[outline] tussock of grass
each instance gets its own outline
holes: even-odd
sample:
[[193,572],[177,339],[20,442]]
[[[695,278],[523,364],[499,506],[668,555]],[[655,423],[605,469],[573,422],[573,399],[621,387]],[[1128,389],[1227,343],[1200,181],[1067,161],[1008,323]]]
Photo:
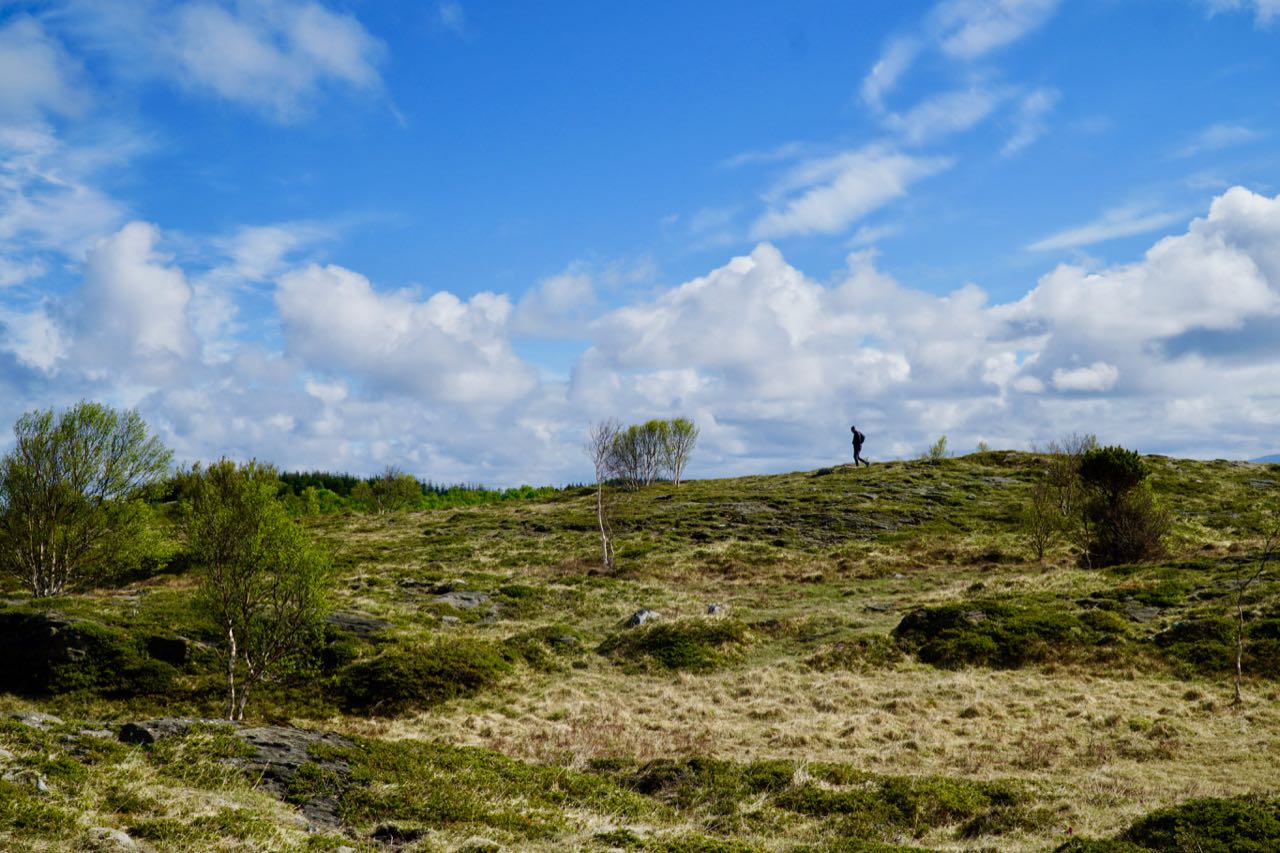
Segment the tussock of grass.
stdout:
[[608,637],[599,647],[599,653],[631,664],[670,670],[708,671],[725,664],[734,648],[748,642],[749,635],[745,625],[735,620],[688,619],[672,622],[658,622],[620,631]]

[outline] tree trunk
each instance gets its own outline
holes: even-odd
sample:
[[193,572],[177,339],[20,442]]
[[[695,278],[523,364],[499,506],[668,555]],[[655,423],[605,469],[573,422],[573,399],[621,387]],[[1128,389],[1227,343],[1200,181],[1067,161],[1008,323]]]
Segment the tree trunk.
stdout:
[[1241,688],[1242,676],[1242,661],[1244,646],[1244,617],[1242,601],[1237,600],[1237,627],[1234,687],[1234,705],[1242,704],[1242,692]]
[[228,627],[227,632],[229,647],[228,653],[227,680],[228,695],[227,704],[227,720],[235,721],[236,701],[235,668],[237,653],[237,646],[233,627]]
[[602,543],[602,560],[605,571],[611,573],[613,569],[613,559],[608,527],[605,516],[603,489],[603,482],[598,480],[597,497],[597,508],[598,522]]

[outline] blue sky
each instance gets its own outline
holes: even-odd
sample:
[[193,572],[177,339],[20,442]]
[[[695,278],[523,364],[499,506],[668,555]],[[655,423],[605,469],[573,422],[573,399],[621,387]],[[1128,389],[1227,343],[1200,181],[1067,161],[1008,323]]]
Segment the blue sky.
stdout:
[[372,472],[390,463],[435,479],[505,484],[580,481],[590,474],[580,447],[589,421],[690,415],[703,428],[693,476],[792,470],[845,458],[849,423],[860,424],[872,460],[916,455],[943,433],[954,448],[1032,446],[1077,431],[1151,452],[1247,459],[1280,450],[1280,8],[1278,0],[942,0],[938,2],[566,3],[74,0],[0,3],[0,420],[86,398],[138,408],[183,460],[255,456],[286,466]]

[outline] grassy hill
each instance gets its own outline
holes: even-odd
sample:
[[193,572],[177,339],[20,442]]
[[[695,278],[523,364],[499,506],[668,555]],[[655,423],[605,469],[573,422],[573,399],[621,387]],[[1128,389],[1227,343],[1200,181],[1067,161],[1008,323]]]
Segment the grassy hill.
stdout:
[[[206,644],[214,639],[188,608],[194,582],[179,559],[119,587],[33,605],[9,588],[0,624],[49,610],[94,624],[102,648],[135,644],[66,669],[82,674],[55,695],[0,696],[0,712],[57,714],[45,728],[0,719],[0,847],[7,849],[112,849],[105,830],[118,829],[151,849],[799,851],[1104,849],[1079,838],[1113,839],[1105,849],[1159,849],[1162,821],[1263,833],[1280,817],[1280,587],[1272,572],[1248,590],[1245,704],[1233,707],[1235,589],[1280,518],[1280,468],[1260,464],[1148,458],[1156,497],[1173,516],[1169,559],[1156,564],[1086,570],[1064,540],[1037,561],[1018,523],[1043,460],[1030,453],[992,452],[957,458],[656,486],[617,495],[613,510],[619,570],[600,574],[592,491],[570,489],[542,499],[422,512],[315,516],[305,523],[333,552],[342,576],[333,624],[311,671],[265,690],[248,707],[255,723],[287,724],[341,736],[309,744],[305,766],[272,789],[242,738],[219,726],[195,726],[148,746],[127,745],[114,737],[121,722],[161,716],[216,717],[221,697]],[[314,819],[297,808],[324,800],[333,819]],[[659,614],[636,628],[626,623],[641,608]],[[176,647],[166,671],[146,663]],[[82,675],[91,663],[105,672],[97,681]]]

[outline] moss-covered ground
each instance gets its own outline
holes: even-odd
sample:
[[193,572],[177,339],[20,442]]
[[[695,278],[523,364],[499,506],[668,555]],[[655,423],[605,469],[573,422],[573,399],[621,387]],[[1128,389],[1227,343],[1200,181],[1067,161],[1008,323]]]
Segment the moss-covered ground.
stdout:
[[[355,745],[340,751],[351,772],[339,780],[315,768],[295,777],[294,803],[319,790],[337,798],[340,825],[307,829],[291,806],[227,763],[239,743],[214,727],[143,748],[84,732],[152,715],[217,716],[221,698],[211,645],[218,640],[190,609],[194,579],[176,558],[154,576],[37,605],[10,587],[0,619],[49,610],[100,625],[101,661],[83,679],[64,666],[54,695],[0,695],[0,711],[55,713],[66,722],[47,731],[0,719],[0,849],[89,850],[92,827],[118,827],[151,849],[292,849],[737,851],[1161,849],[1152,839],[1182,836],[1208,850],[1190,822],[1271,832],[1280,778],[1280,564],[1245,590],[1244,703],[1232,704],[1237,591],[1280,519],[1280,470],[1276,466],[1149,458],[1154,494],[1174,519],[1166,561],[1088,570],[1065,538],[1038,560],[1018,521],[1044,460],[1028,453],[990,452],[956,458],[655,486],[612,497],[618,569],[602,573],[592,491],[576,488],[525,501],[407,513],[319,515],[303,521],[333,553],[341,576],[335,610],[371,626],[365,631],[334,626],[310,666],[253,697],[249,717],[347,734]],[[150,656],[178,636],[188,641],[185,656],[157,670]],[[642,607],[659,615],[638,628],[626,623]]]

